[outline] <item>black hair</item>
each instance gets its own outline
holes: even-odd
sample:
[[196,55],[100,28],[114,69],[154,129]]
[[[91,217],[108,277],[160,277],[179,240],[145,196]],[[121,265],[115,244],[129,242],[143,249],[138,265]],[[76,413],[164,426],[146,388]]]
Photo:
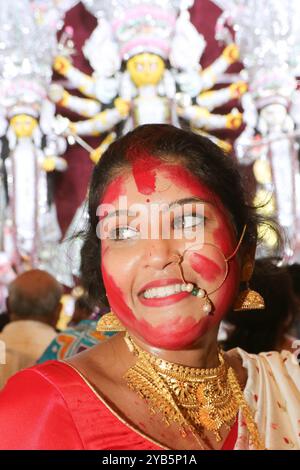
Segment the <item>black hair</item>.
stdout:
[[75,308],[82,309],[80,310],[85,310],[91,314],[93,310],[90,300],[86,294],[83,294],[76,299],[75,304]]
[[300,265],[299,263],[295,263],[291,265],[288,265],[288,270],[292,280],[293,286],[294,291],[297,296],[300,297]]
[[100,241],[96,233],[96,229],[98,221],[96,211],[106,188],[112,180],[130,168],[130,154],[139,155],[151,155],[165,162],[181,164],[218,196],[229,213],[239,239],[245,224],[247,228],[243,242],[252,246],[256,244],[257,234],[258,216],[255,210],[248,202],[237,166],[233,158],[225,153],[208,138],[167,124],[147,124],[136,128],[114,142],[104,153],[94,169],[90,186],[88,207],[89,223],[84,236],[84,242],[81,252],[81,270],[82,284],[86,289],[91,300],[101,304],[107,305],[105,293],[100,267],[101,260]]

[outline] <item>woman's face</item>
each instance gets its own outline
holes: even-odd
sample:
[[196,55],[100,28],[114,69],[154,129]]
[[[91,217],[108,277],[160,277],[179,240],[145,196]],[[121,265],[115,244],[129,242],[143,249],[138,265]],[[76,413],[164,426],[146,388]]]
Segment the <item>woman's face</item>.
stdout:
[[[106,231],[101,241],[102,263],[101,267],[108,300],[112,310],[131,333],[150,345],[164,349],[179,350],[196,344],[203,334],[219,322],[231,306],[236,295],[239,282],[239,264],[237,256],[228,261],[228,274],[224,259],[233,253],[238,242],[229,216],[218,197],[199,181],[181,165],[168,165],[152,159],[148,164],[140,165],[112,182],[108,187],[101,202],[107,205],[99,219]],[[203,312],[204,300],[194,296],[185,290],[183,279],[187,282],[204,289],[207,293],[213,305],[213,316]]]

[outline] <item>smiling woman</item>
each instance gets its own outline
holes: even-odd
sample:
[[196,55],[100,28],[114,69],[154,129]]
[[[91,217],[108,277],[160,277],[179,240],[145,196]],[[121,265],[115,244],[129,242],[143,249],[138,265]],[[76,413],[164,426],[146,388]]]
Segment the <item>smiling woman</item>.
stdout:
[[109,340],[63,362],[52,361],[17,374],[9,383],[0,397],[0,448],[74,449],[300,449],[299,434],[300,371],[296,358],[288,352],[250,355],[239,349],[224,353],[218,349],[217,338],[219,325],[223,317],[235,306],[240,309],[263,308],[263,302],[259,295],[247,287],[253,270],[257,231],[257,218],[254,210],[247,205],[239,174],[232,160],[208,139],[168,125],[147,125],[139,127],[111,145],[95,168],[90,186],[89,205],[89,223],[82,252],[82,281],[92,301],[108,305],[112,311],[100,320],[99,329],[103,331],[116,328],[120,331]]

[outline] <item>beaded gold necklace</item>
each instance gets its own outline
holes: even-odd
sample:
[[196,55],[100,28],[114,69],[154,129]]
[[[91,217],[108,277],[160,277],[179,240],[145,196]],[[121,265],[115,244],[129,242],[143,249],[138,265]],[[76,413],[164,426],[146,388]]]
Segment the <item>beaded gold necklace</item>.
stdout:
[[212,431],[218,443],[221,439],[220,431],[222,427],[230,429],[240,408],[242,410],[251,438],[256,449],[263,449],[257,428],[250,409],[246,402],[233,370],[225,361],[222,352],[219,353],[220,366],[210,369],[193,368],[171,363],[162,359],[143,350],[134,342],[127,332],[125,338],[130,351],[136,355],[137,359],[135,365],[128,370],[124,376],[130,389],[139,394],[147,403],[152,413],[159,412],[165,424],[176,423],[179,427],[182,436],[186,437],[190,430],[203,450],[204,448],[203,442],[209,442],[205,437],[205,431]]

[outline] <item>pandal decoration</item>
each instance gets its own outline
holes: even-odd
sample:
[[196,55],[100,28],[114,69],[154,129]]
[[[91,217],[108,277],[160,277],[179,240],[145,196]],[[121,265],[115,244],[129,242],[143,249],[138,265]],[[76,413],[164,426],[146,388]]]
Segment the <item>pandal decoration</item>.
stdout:
[[188,10],[193,4],[193,0],[123,0],[108,2],[101,0],[82,0],[86,7],[98,20],[98,24],[83,48],[83,52],[94,71],[90,77],[74,67],[69,57],[64,52],[55,58],[54,69],[67,79],[71,88],[77,88],[85,97],[75,97],[61,86],[53,86],[51,98],[60,105],[85,117],[85,120],[74,122],[66,121],[65,133],[75,136],[100,135],[109,131],[109,136],[96,152],[91,153],[92,161],[97,162],[103,151],[120,133],[115,127],[120,124],[122,134],[141,124],[154,123],[171,123],[179,126],[182,118],[197,132],[202,132],[225,128],[238,129],[242,123],[242,114],[235,109],[227,115],[213,114],[213,109],[222,105],[234,98],[239,98],[247,89],[245,82],[239,80],[220,90],[211,90],[215,84],[220,82],[223,72],[233,63],[237,61],[239,56],[238,49],[234,43],[227,46],[218,59],[205,69],[201,69],[200,60],[205,49],[206,43],[203,37],[190,22]]

